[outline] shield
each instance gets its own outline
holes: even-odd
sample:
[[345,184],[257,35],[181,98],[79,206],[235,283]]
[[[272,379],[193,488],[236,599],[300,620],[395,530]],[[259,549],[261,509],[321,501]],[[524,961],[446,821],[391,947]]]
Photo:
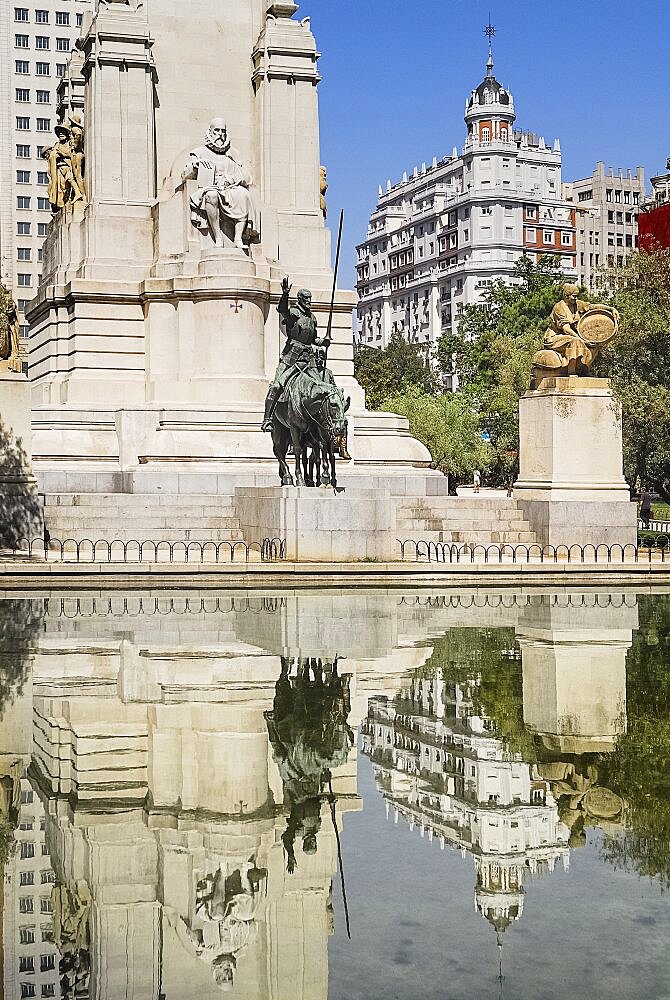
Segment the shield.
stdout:
[[611,341],[618,331],[619,316],[616,310],[603,306],[595,306],[586,311],[580,318],[577,324],[577,330],[580,337],[585,344],[590,347],[602,347]]

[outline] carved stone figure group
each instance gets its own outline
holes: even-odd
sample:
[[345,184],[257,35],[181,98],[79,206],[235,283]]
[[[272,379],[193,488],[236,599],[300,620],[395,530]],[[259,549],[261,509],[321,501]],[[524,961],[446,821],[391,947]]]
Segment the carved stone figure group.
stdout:
[[5,286],[0,284],[0,300],[2,311],[0,318],[0,370],[10,371],[19,373],[23,370],[20,355],[20,321],[16,303],[10,292]]
[[615,308],[602,304],[594,304],[578,298],[579,288],[575,285],[567,283],[563,286],[563,296],[552,310],[548,328],[545,334],[543,349],[535,354],[533,360],[533,388],[537,388],[541,380],[546,377],[584,376],[589,374],[590,368],[602,349],[618,333],[619,315]]
[[51,206],[54,214],[69,204],[79,202],[86,203],[87,198],[84,174],[84,129],[79,116],[75,114],[54,129],[58,140],[54,145],[43,150],[42,155],[47,162],[49,179],[48,194]]
[[319,339],[317,331],[317,321],[311,309],[311,291],[304,289],[299,290],[295,306],[289,304],[290,283],[286,277],[282,284],[282,295],[277,307],[281,318],[282,330],[287,339],[274,379],[268,390],[262,429],[272,433],[274,453],[279,463],[282,485],[294,485],[286,460],[289,448],[293,448],[295,461],[295,486],[336,484],[335,454],[348,460],[346,412],[349,406],[327,366],[327,352],[331,342],[329,335]]

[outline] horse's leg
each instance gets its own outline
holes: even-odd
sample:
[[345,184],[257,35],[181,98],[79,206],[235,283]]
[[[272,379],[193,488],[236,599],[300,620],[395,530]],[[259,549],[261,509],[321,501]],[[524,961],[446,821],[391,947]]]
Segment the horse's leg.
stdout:
[[304,485],[302,470],[303,447],[301,439],[301,435],[299,430],[293,423],[290,429],[291,438],[295,455],[295,485],[299,487]]
[[334,490],[338,489],[337,488],[336,465],[335,451],[332,443],[329,443],[328,454],[329,454],[331,470],[331,484]]
[[275,420],[272,433],[273,450],[279,464],[279,472],[282,485],[293,486],[293,480],[286,461],[286,455],[288,448],[288,435],[285,428]]

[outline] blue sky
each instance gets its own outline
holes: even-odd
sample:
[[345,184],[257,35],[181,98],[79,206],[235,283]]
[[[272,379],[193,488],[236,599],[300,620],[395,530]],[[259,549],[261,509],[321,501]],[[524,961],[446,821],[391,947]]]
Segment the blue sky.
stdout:
[[646,176],[661,172],[670,153],[670,95],[668,43],[669,0],[471,0],[302,0],[297,17],[309,16],[322,55],[320,92],[322,160],[329,168],[329,223],[334,226],[341,206],[345,211],[345,234],[340,285],[351,287],[354,280],[354,245],[363,238],[380,182],[400,179],[402,172],[462,145],[464,137],[464,99],[484,76],[487,52],[484,28],[490,15],[497,32],[494,41],[495,75],[514,95],[518,126],[562,141],[564,181],[590,174],[599,158],[613,168],[644,166]]

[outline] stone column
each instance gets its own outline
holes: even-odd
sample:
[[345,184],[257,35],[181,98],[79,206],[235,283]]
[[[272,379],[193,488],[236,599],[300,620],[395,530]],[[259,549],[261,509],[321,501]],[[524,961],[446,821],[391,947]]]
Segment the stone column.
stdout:
[[520,401],[519,420],[519,477],[514,487],[514,494],[539,541],[546,545],[636,545],[637,517],[623,473],[621,410],[606,379],[573,377],[544,378],[537,390],[527,392]]

